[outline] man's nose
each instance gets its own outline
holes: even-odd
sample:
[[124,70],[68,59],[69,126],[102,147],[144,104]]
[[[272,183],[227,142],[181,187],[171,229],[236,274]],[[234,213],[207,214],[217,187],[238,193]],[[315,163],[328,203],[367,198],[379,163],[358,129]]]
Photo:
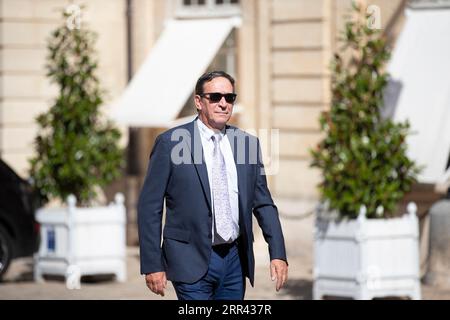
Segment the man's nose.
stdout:
[[222,96],[221,100],[219,102],[219,106],[224,107],[228,106],[227,105],[227,103],[224,96]]

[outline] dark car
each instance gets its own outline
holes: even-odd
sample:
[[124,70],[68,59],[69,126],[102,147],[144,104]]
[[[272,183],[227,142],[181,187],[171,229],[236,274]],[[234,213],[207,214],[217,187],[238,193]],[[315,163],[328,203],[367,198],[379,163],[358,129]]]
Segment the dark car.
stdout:
[[39,244],[39,225],[36,221],[34,216],[35,210],[39,202],[38,197],[28,182],[17,175],[5,162],[0,159],[0,280],[5,273],[12,259],[31,255],[37,251]]

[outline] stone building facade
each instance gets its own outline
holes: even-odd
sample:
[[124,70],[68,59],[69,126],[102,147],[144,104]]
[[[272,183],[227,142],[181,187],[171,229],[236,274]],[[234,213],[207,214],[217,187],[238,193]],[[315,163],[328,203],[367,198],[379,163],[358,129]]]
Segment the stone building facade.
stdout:
[[[23,176],[27,177],[28,159],[33,153],[32,142],[37,130],[34,117],[49,108],[56,90],[45,77],[46,37],[60,23],[60,10],[71,3],[84,3],[82,19],[98,34],[99,79],[108,93],[106,100],[107,104],[120,96],[126,86],[130,73],[136,72],[164,29],[165,22],[170,18],[191,19],[236,15],[242,18],[242,25],[235,30],[233,72],[238,82],[239,101],[243,110],[235,121],[244,130],[279,129],[279,172],[269,177],[270,190],[280,202],[280,209],[285,204],[296,203],[296,208],[308,209],[318,198],[316,186],[320,179],[319,173],[309,167],[310,159],[308,148],[315,146],[321,137],[318,124],[318,115],[330,106],[330,79],[329,64],[333,51],[339,49],[338,36],[344,25],[344,16],[349,13],[351,0],[242,0],[238,1],[186,0],[97,0],[83,1],[47,0],[0,0],[0,157]],[[360,2],[379,7],[382,30],[394,41],[401,28],[406,0],[369,0]],[[148,157],[155,135],[165,128],[144,128],[136,130],[139,174],[131,184],[137,191],[144,175]],[[134,210],[136,194],[127,196],[130,210]],[[122,126],[124,134],[123,145],[128,144],[128,129]],[[202,5],[213,5],[215,10],[200,10]],[[124,181],[118,188],[129,189]],[[263,147],[269,151],[272,146],[268,142]],[[135,220],[131,212],[130,221]]]

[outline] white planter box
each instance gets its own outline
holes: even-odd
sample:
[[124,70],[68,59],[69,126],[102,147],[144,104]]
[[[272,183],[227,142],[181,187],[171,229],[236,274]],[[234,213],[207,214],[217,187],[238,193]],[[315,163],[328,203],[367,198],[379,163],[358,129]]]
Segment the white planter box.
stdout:
[[68,196],[68,206],[63,208],[42,208],[37,211],[36,218],[41,225],[41,241],[39,251],[35,254],[34,263],[34,275],[36,281],[42,281],[42,275],[46,274],[53,275],[61,275],[65,277],[67,286],[71,288],[80,288],[80,277],[84,275],[114,274],[119,282],[126,281],[126,247],[125,228],[126,218],[123,194],[117,194],[114,202],[108,206],[83,208],[76,207],[76,201],[74,196]]
[[327,295],[331,296],[350,297],[356,299],[371,299],[375,297],[400,296],[407,296],[413,299],[421,299],[419,269],[419,226],[416,214],[417,206],[411,202],[408,206],[408,213],[399,218],[387,219],[366,219],[365,214],[365,208],[361,209],[358,219],[337,221],[333,219],[328,219],[318,214],[315,225],[314,248],[314,282],[313,293],[314,299],[320,299]]

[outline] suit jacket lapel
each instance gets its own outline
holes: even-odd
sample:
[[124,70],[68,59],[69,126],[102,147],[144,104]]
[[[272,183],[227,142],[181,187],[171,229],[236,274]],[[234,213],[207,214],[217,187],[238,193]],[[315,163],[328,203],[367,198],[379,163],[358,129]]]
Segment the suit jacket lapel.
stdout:
[[[209,207],[212,211],[211,198],[211,193],[206,165],[204,160],[202,144],[199,130],[195,121],[197,118],[187,126],[191,136],[191,143],[190,148],[192,159],[198,175]],[[240,222],[245,221],[241,216],[244,209],[244,205],[246,197],[246,168],[245,163],[241,164],[238,164],[237,153],[236,129],[227,125],[226,130],[234,130],[233,134],[227,134],[232,150],[237,172],[239,208]]]
[[212,211],[211,200],[211,193],[209,183],[207,170],[205,160],[204,160],[202,144],[199,130],[197,125],[195,121],[197,118],[187,126],[191,136],[191,143],[190,148],[192,159],[201,183],[205,197],[210,208]]

